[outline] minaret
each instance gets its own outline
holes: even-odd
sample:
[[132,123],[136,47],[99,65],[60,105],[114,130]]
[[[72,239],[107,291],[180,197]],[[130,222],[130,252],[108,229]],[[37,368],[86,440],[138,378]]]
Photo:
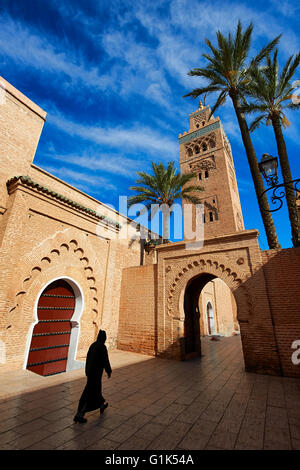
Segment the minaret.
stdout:
[[[200,184],[205,190],[201,193],[197,193],[204,207],[204,239],[238,232],[244,230],[243,218],[230,143],[226,135],[219,117],[215,119],[213,116],[209,119],[211,111],[209,106],[203,106],[200,101],[199,108],[189,116],[190,124],[190,130],[179,135],[180,161],[180,169],[182,174],[192,172],[196,174],[196,178],[190,184]],[[195,230],[195,208],[193,208],[193,230]],[[183,212],[185,212],[187,202],[183,202]]]

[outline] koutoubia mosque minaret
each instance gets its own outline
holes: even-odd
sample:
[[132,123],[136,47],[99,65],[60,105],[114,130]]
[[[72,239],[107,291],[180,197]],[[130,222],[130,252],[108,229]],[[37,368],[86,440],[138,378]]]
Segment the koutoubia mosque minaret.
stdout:
[[[205,190],[201,193],[196,193],[204,206],[203,220],[204,224],[204,239],[221,236],[244,230],[244,225],[231,147],[219,117],[215,119],[213,115],[209,120],[211,111],[209,106],[203,106],[200,101],[199,109],[189,115],[190,129],[186,132],[179,134],[180,166],[181,173],[195,173],[196,177],[191,183],[201,185]],[[195,208],[193,208],[193,230],[195,230]],[[187,202],[183,201],[183,213],[185,213]]]

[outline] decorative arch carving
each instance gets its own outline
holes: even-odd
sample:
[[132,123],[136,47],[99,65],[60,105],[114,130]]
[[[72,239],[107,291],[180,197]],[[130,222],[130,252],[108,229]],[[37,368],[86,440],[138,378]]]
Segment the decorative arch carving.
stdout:
[[[49,265],[57,263],[63,251],[66,253],[73,252],[75,257],[77,255],[82,266],[82,271],[89,287],[89,291],[91,295],[91,302],[97,305],[99,303],[97,293],[97,289],[93,286],[96,284],[96,280],[93,269],[89,264],[89,260],[85,255],[85,250],[78,246],[78,242],[73,239],[68,242],[61,243],[58,248],[51,249],[51,251],[41,258],[39,263],[32,267],[29,275],[27,274],[21,284],[16,293],[14,307],[9,311],[15,310],[19,305],[20,298],[25,296],[32,280],[38,275],[42,273]],[[97,309],[94,307],[95,312],[99,313]]]
[[207,150],[212,149],[216,147],[216,136],[215,132],[212,132],[207,135],[194,140],[193,141],[188,143],[185,147],[187,156],[190,157],[194,155],[197,155],[202,152],[206,152]]
[[180,271],[175,274],[173,279],[169,282],[169,286],[166,292],[167,315],[174,320],[182,320],[182,313],[180,310],[180,300],[182,291],[184,290],[190,280],[203,274],[210,274],[224,281],[231,290],[235,298],[238,312],[237,316],[238,322],[247,322],[251,315],[252,309],[253,308],[250,296],[243,280],[243,275],[240,275],[235,271],[214,259],[201,257],[201,259],[194,259],[187,261],[187,264]]

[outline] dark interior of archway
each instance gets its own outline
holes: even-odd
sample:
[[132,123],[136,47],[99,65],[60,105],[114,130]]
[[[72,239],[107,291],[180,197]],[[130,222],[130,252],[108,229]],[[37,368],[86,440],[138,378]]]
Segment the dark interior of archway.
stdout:
[[216,277],[209,274],[202,274],[188,282],[185,292],[184,301],[185,323],[185,358],[193,357],[196,355],[201,355],[200,325],[199,297],[204,286],[210,281]]

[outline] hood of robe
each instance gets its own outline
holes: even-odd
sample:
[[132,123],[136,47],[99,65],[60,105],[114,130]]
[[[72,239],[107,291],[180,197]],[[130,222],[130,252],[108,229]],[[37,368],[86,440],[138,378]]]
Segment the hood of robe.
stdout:
[[104,344],[106,340],[106,332],[104,330],[100,330],[97,337],[97,342],[103,343]]

